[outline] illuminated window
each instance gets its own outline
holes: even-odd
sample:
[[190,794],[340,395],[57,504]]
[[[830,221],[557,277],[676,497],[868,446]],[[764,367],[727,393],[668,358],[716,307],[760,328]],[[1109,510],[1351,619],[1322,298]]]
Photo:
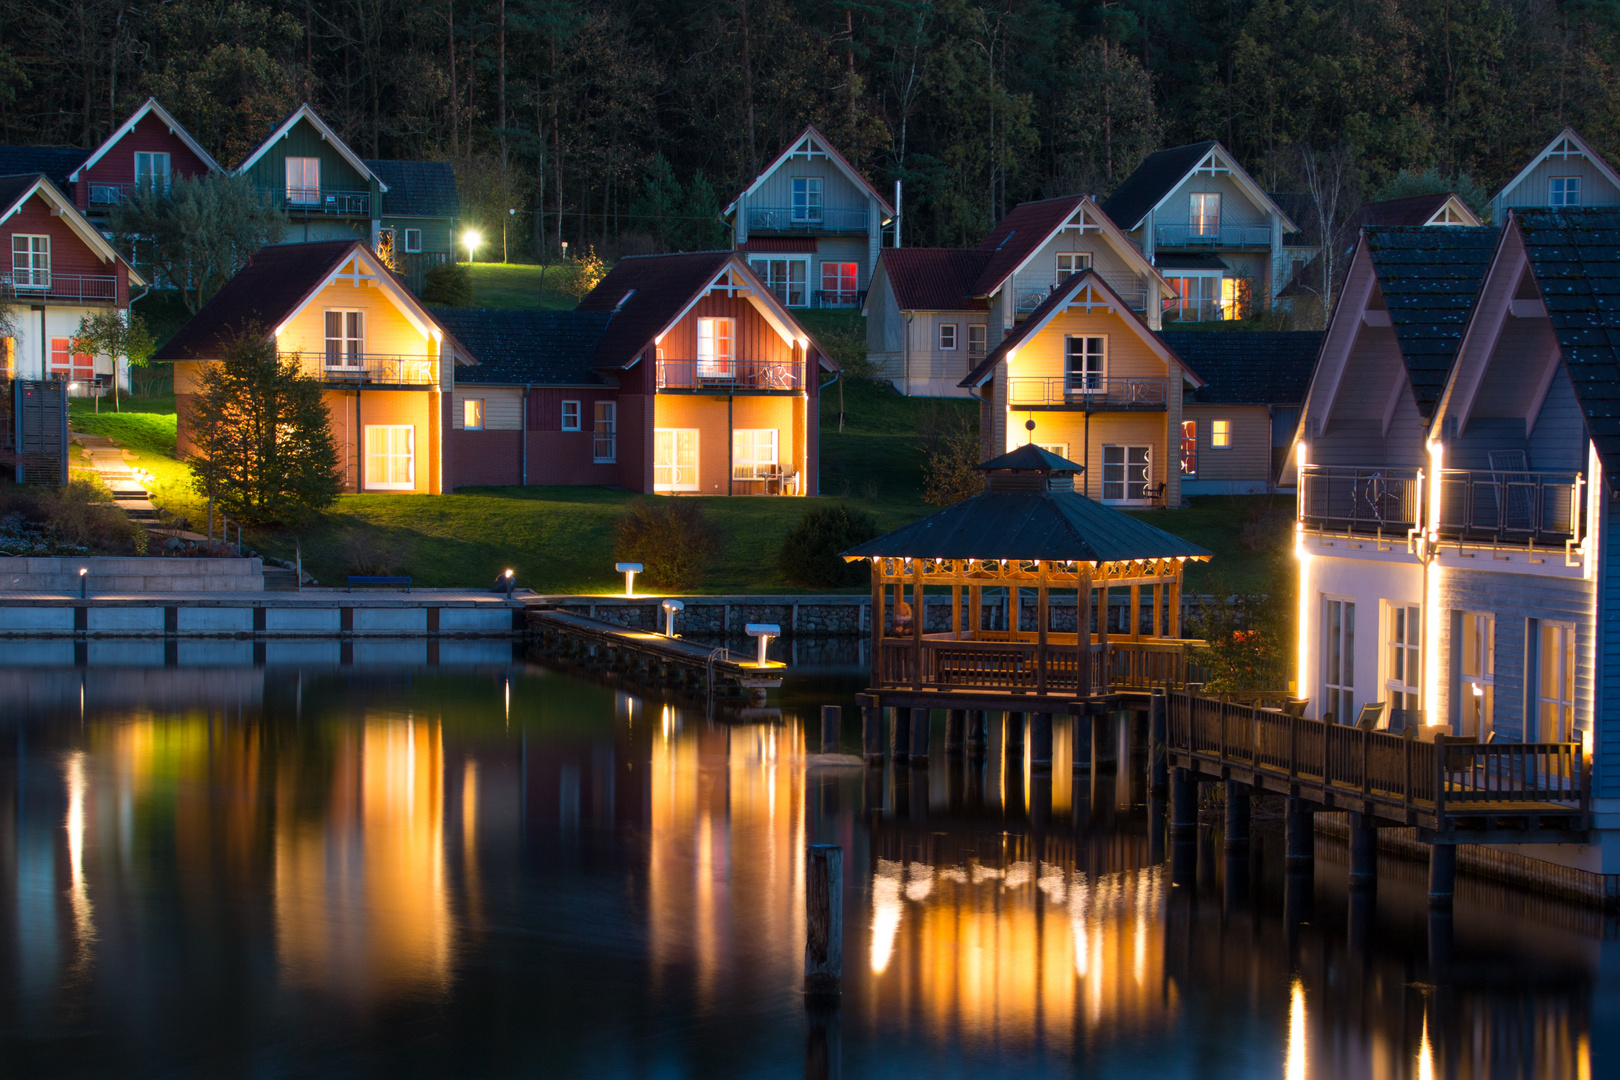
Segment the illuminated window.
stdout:
[[1068,444],[1064,443],[1037,443],[1038,447],[1058,456],[1067,459],[1068,457]]
[[698,491],[698,429],[656,429],[654,443],[654,490],[687,491]]
[[368,490],[412,490],[414,486],[414,427],[407,425],[367,425],[364,430],[365,485]]
[[326,367],[330,367],[361,368],[364,349],[364,311],[327,310],[325,314]]
[[484,426],[484,400],[479,398],[465,398],[463,402],[463,427],[468,430],[482,430]]
[[1461,676],[1457,696],[1458,734],[1485,742],[1491,735],[1494,698],[1494,617],[1489,614],[1466,612],[1461,614]]
[[1231,448],[1231,428],[1229,420],[1217,419],[1211,421],[1211,442],[1212,448],[1220,449]]
[[598,402],[594,406],[593,459],[594,463],[612,463],[616,461],[616,402]]
[[939,327],[939,347],[943,352],[957,349],[957,323],[942,323]]
[[581,401],[563,401],[561,405],[561,430],[571,432],[580,431]]
[[321,204],[320,170],[320,159],[316,157],[296,157],[290,156],[285,159],[286,198],[287,204],[304,206]]
[[1153,496],[1151,480],[1151,446],[1104,445],[1103,453],[1102,501],[1106,503],[1150,504]]
[[1549,179],[1549,205],[1553,207],[1571,207],[1580,205],[1581,178],[1577,176],[1553,177]]
[[1181,465],[1181,472],[1183,476],[1196,476],[1198,471],[1197,424],[1195,420],[1183,420],[1181,427],[1181,441],[1180,445]]
[[854,262],[824,262],[821,266],[821,294],[820,301],[823,306],[851,306],[858,302],[857,284],[858,264]]
[[[1537,716],[1539,729],[1535,734],[1538,740],[1544,742],[1567,742],[1574,738],[1575,627],[1571,624],[1541,621],[1539,625],[1538,646],[1536,660]],[[1526,731],[1527,742],[1532,732]]]
[[1199,237],[1215,236],[1219,232],[1221,208],[1221,195],[1217,193],[1192,193],[1190,197],[1189,231],[1192,236]]
[[1421,708],[1420,695],[1421,611],[1418,605],[1391,603],[1386,605],[1384,696],[1391,709],[1414,710]]
[[1249,282],[1245,279],[1227,277],[1220,280],[1221,300],[1218,317],[1224,319],[1242,319],[1249,316],[1251,299]]
[[729,378],[733,372],[735,337],[735,320],[731,318],[698,318],[697,323],[698,344],[697,369],[699,378]]
[[1355,720],[1354,711],[1355,604],[1348,600],[1323,597],[1323,688],[1321,714],[1322,720],[1350,723]]
[[776,429],[740,429],[733,432],[733,463],[732,478],[739,480],[760,479],[776,475],[778,471],[778,433]]
[[56,380],[78,382],[90,382],[94,380],[94,358],[91,354],[71,352],[71,338],[51,338],[49,378]]
[[1092,263],[1091,253],[1085,252],[1075,253],[1056,253],[1056,284],[1060,285],[1071,276],[1091,267]]

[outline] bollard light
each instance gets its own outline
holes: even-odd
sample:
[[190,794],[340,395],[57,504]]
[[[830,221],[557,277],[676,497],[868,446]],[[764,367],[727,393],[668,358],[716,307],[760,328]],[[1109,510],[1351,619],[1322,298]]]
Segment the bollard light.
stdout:
[[758,649],[757,666],[764,667],[768,665],[767,650],[770,641],[781,633],[779,624],[748,623],[745,627],[746,634],[758,640]]
[[666,628],[666,637],[675,638],[674,621],[677,614],[684,610],[684,603],[678,600],[670,599],[664,599],[660,605],[665,614]]
[[79,573],[81,584],[81,599],[85,599],[87,595],[87,580],[88,568],[80,568]]
[[625,596],[630,597],[634,596],[633,587],[635,574],[643,570],[643,564],[638,562],[617,562],[616,571],[625,574]]
[[515,578],[513,569],[509,568],[504,571],[504,576],[506,587],[506,595],[509,600],[512,598],[515,586]]

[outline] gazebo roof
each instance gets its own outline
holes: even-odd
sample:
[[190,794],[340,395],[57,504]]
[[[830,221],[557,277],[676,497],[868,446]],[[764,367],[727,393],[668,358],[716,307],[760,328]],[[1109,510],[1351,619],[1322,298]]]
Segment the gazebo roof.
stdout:
[[[913,557],[946,559],[1076,561],[1100,563],[1173,558],[1208,560],[1213,553],[1072,490],[1072,476],[1084,467],[1031,444],[980,465],[987,474],[987,491],[843,553],[844,559]],[[1045,473],[1045,481],[1033,485],[1016,474]]]

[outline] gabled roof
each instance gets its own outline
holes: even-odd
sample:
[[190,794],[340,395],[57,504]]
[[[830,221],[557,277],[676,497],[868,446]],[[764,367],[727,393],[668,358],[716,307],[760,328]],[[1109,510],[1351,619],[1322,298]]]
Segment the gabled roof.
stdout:
[[880,261],[901,310],[976,311],[987,310],[986,302],[974,294],[974,286],[990,256],[989,252],[973,249],[943,248],[886,248],[881,251]]
[[606,383],[594,370],[596,350],[611,317],[604,312],[497,309],[434,308],[433,315],[477,360],[476,366],[458,374],[458,384],[488,384],[589,385]]
[[722,215],[732,215],[740,198],[750,195],[786,161],[799,154],[813,156],[818,153],[827,156],[850,181],[868,192],[892,219],[895,209],[836,149],[813,125],[808,125],[772,162],[763,169],[745,189],[724,208]]
[[[1039,333],[1055,318],[1071,306],[1071,301],[1089,306],[1105,306],[1121,316],[1130,325],[1136,327],[1144,343],[1168,364],[1173,362],[1181,367],[1185,376],[1195,386],[1203,386],[1203,380],[1169,347],[1161,336],[1150,329],[1140,316],[1124,302],[1100,274],[1089,268],[1070,277],[1058,287],[999,343],[958,385],[970,388],[980,386],[991,376],[995,367],[1027,339]],[[1079,295],[1090,290],[1086,301],[1078,300]]]
[[124,264],[130,283],[143,286],[148,283],[110,244],[100,231],[89,222],[55,183],[42,174],[34,173],[14,176],[0,176],[0,225],[5,222],[36,194],[47,201],[61,220],[104,262]]
[[1363,235],[1400,347],[1420,414],[1428,418],[1440,397],[1501,232],[1495,227],[1389,227],[1365,229]]
[[459,202],[453,166],[449,162],[364,159],[366,165],[382,184],[384,192],[383,209],[384,216],[427,217],[456,217],[459,211]]
[[[152,358],[160,361],[220,359],[225,345],[253,326],[270,335],[313,300],[355,256],[375,265],[377,287],[386,291],[412,321],[443,335],[445,329],[432,312],[421,306],[395,276],[377,263],[377,256],[359,240],[336,240],[297,244],[276,244],[261,248]],[[457,347],[458,362],[470,362],[473,354],[449,335]]]
[[[989,260],[974,287],[975,295],[992,296],[1048,242],[1079,215],[1083,226],[1095,228],[1127,263],[1150,278],[1159,276],[1140,250],[1090,196],[1065,196],[1018,204],[978,246],[978,250],[989,253]],[[1165,295],[1169,295],[1170,289],[1161,281]]]
[[168,127],[170,133],[176,136],[213,172],[224,173],[224,169],[190,134],[186,129],[153,98],[149,97],[143,105],[138,109],[74,170],[68,179],[77,182],[81,173],[93,166],[137,125],[147,114],[153,114]]
[[1609,164],[1604,157],[1591,147],[1573,128],[1565,127],[1509,181],[1491,198],[1494,204],[1511,189],[1519,184],[1543,161],[1555,156],[1565,158],[1572,156],[1582,156],[1589,160],[1609,181],[1616,189],[1620,189],[1620,175]]
[[1475,213],[1454,193],[1442,192],[1365,204],[1357,214],[1357,224],[1367,227],[1406,226],[1422,226],[1444,224],[1434,220],[1449,206],[1452,211],[1465,219],[1461,224],[1478,227],[1482,222]]
[[355,170],[365,179],[377,179],[382,192],[388,191],[388,185],[375,175],[365,162],[324,122],[308,103],[304,103],[277,126],[232,172],[236,175],[243,174],[279,140],[283,137],[302,119],[307,119]]
[[1193,401],[1203,404],[1290,406],[1304,402],[1323,336],[1322,331],[1260,332],[1203,330],[1160,333],[1162,338],[1184,362],[1194,367],[1206,382],[1194,392]]
[[48,146],[0,146],[0,175],[12,176],[37,173],[46,176],[52,183],[65,188],[70,183],[69,176],[84,159],[86,153],[83,149]]
[[1219,142],[1212,140],[1163,150],[1149,155],[1102,206],[1108,217],[1129,233],[1141,226],[1148,213],[1157,208],[1184,179],[1209,160],[1217,167],[1229,171],[1235,181],[1257,204],[1275,211],[1282,219],[1285,232],[1298,230],[1298,226],[1247,173]]

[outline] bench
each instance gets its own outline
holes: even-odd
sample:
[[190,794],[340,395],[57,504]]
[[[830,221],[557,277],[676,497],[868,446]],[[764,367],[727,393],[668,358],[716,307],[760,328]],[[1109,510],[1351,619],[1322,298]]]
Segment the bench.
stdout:
[[411,578],[407,576],[382,576],[350,575],[347,579],[347,591],[351,593],[356,585],[365,586],[398,586],[403,585],[406,592],[410,593]]

